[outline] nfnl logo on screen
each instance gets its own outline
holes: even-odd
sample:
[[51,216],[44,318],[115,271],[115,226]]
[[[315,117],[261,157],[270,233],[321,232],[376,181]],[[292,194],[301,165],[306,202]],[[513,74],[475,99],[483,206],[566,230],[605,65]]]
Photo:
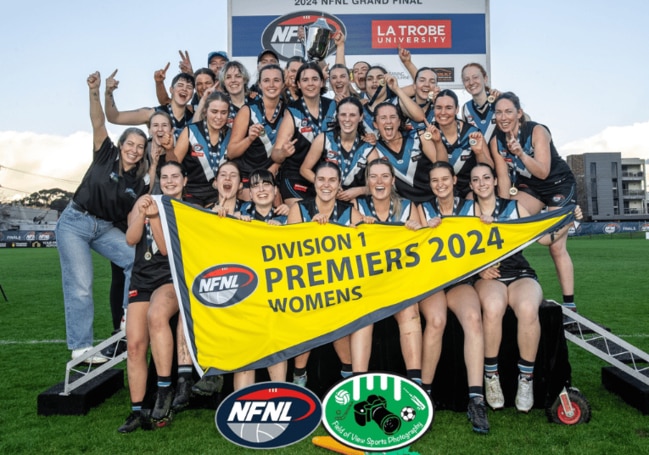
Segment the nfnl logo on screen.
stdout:
[[376,20],[372,21],[372,48],[393,48],[397,47],[418,48],[452,48],[452,24],[450,20],[420,20]]
[[258,278],[255,272],[251,269],[242,265],[236,264],[223,264],[206,269],[195,278],[192,288],[192,292],[197,299],[206,306],[213,307],[225,307],[233,305],[242,301],[253,293],[257,287],[258,283]]
[[215,417],[216,427],[224,438],[237,445],[255,449],[270,449],[284,447],[296,443],[310,435],[319,425],[322,414],[321,404],[317,396],[308,389],[290,383],[278,382],[261,382],[237,391],[229,395],[218,407]]
[[[334,32],[341,31],[346,35],[346,30],[344,24],[336,17],[326,13],[315,11],[302,11],[284,15],[279,17],[268,25],[263,32],[262,37],[262,45],[264,49],[272,49],[277,52],[282,60],[287,60],[294,56],[304,56],[302,45],[298,38],[298,30],[300,26],[308,27],[314,23],[320,18],[323,17]],[[328,53],[330,56],[335,50],[335,45],[330,45]]]

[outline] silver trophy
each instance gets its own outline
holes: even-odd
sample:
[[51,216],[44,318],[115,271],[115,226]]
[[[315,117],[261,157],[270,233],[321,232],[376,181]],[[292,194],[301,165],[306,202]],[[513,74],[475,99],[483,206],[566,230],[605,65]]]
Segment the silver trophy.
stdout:
[[318,61],[322,60],[327,56],[330,44],[331,36],[334,30],[328,25],[325,19],[321,17],[308,27],[306,34],[306,38],[303,43],[304,47],[304,59],[311,61]]

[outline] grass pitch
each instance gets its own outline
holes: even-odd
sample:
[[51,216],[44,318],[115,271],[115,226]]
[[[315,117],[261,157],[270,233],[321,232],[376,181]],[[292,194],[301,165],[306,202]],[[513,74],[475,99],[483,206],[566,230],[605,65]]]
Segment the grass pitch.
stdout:
[[[5,302],[0,295],[0,318],[3,330],[0,336],[0,363],[2,370],[0,393],[0,453],[134,453],[141,454],[216,453],[223,454],[260,453],[232,445],[221,437],[214,425],[214,411],[208,409],[190,410],[177,415],[172,425],[161,430],[123,435],[116,432],[130,410],[127,387],[84,416],[37,416],[36,396],[63,379],[69,354],[65,344],[64,316],[58,256],[56,249],[0,249],[0,282],[10,301]],[[548,423],[543,411],[535,408],[527,416],[510,409],[489,413],[491,432],[488,436],[474,435],[463,412],[439,411],[431,430],[410,449],[421,454],[588,454],[649,453],[649,418],[604,389],[601,383],[601,367],[608,365],[580,348],[569,343],[573,385],[579,388],[592,405],[592,418],[589,424],[566,426]],[[610,328],[612,332],[644,351],[649,351],[648,278],[649,241],[637,238],[600,236],[589,239],[570,239],[569,248],[575,265],[576,301],[580,313]],[[95,257],[95,335],[98,339],[107,337],[111,330],[108,294],[111,267],[103,258]],[[538,273],[547,298],[561,301],[561,295],[553,265],[546,248],[534,244],[526,250],[526,256]],[[279,454],[324,455],[333,453],[313,446],[308,438],[298,444],[273,452]],[[326,434],[320,427],[314,435]]]

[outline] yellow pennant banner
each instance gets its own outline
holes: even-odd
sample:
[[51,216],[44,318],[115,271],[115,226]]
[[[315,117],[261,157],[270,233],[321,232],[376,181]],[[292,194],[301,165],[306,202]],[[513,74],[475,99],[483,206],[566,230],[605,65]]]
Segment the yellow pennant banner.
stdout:
[[203,370],[211,367],[221,373],[267,366],[341,337],[366,325],[388,317],[405,307],[520,250],[546,233],[557,229],[573,219],[572,207],[514,221],[485,224],[475,217],[445,217],[440,226],[412,231],[400,225],[369,224],[351,228],[332,224],[320,225],[313,222],[284,226],[274,226],[255,221],[249,222],[220,217],[215,214],[166,197],[161,197],[164,208],[162,212],[166,241],[177,294],[183,313],[184,329],[195,361]]

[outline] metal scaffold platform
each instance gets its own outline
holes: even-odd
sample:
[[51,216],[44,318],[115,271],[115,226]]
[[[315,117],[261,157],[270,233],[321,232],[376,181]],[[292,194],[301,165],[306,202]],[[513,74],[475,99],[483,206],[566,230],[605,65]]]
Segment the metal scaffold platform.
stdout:
[[[127,353],[125,349],[117,349],[126,347],[125,330],[121,331],[102,342],[79,357],[70,361],[66,365],[65,380],[38,395],[38,415],[77,415],[86,414],[92,407],[96,406],[113,394],[124,387],[124,370],[114,367],[126,359]],[[101,351],[111,346],[114,347],[112,356],[105,363],[85,363],[86,360],[101,355]]]
[[569,309],[562,307],[564,319],[565,338],[613,366],[602,368],[602,381],[607,389],[618,394],[629,404],[639,409],[645,414],[649,413],[649,354],[641,350],[612,333],[606,328]]

